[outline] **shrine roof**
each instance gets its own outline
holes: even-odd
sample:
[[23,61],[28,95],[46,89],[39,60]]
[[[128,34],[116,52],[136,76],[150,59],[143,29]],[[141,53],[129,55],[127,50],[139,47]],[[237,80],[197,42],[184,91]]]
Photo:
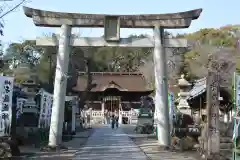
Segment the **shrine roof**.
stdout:
[[[108,88],[116,88],[121,91],[130,92],[140,92],[149,91],[151,90],[146,87],[146,81],[144,77],[141,73],[115,72],[91,72],[92,78],[92,83],[97,85],[90,91],[95,92],[103,92]],[[85,72],[79,72],[77,83],[75,87],[73,87],[74,92],[75,91],[80,91],[80,92],[85,90],[87,86],[87,73]]]
[[[198,80],[196,80],[191,90],[190,91],[190,96],[188,97],[188,101],[189,100],[193,99],[206,92],[207,88],[207,78],[205,77],[203,78],[202,78]],[[228,91],[226,87],[222,86],[219,88],[221,89],[221,93],[228,93]]]
[[193,87],[190,91],[190,97],[189,95],[188,100],[190,100],[200,95],[206,91],[206,77],[205,77],[203,78],[202,78],[198,80],[196,80]]

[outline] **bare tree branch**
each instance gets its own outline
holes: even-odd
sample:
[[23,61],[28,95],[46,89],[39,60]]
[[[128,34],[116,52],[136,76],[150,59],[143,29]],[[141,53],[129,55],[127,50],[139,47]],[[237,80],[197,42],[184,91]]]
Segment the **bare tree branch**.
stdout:
[[2,18],[10,13],[15,10],[19,7],[28,0],[23,0],[10,9],[2,14],[0,17],[1,20]]

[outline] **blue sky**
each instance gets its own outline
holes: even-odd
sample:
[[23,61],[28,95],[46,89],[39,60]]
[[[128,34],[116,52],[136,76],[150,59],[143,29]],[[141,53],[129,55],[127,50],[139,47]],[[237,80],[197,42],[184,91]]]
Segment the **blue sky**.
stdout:
[[[70,12],[92,13],[121,14],[141,14],[139,13],[149,14],[166,13],[183,11],[200,8],[203,8],[203,12],[199,19],[193,22],[190,28],[186,29],[177,30],[173,30],[170,32],[177,33],[193,32],[202,28],[211,27],[219,27],[230,24],[240,24],[240,0],[146,0],[148,1],[142,0],[95,0],[30,0],[32,1],[24,5],[35,8],[55,11]],[[4,17],[4,22],[5,26],[4,31],[4,35],[5,36],[1,37],[5,45],[6,45],[12,42],[17,42],[21,41],[25,39],[33,39],[39,36],[50,33],[57,32],[57,28],[35,27],[31,19],[25,16],[21,7],[14,12]],[[103,35],[103,29],[74,29],[73,32],[79,33],[83,36],[89,36],[94,37]],[[145,33],[150,34],[153,32],[148,29],[124,29],[120,31],[123,38],[131,34],[138,34]]]

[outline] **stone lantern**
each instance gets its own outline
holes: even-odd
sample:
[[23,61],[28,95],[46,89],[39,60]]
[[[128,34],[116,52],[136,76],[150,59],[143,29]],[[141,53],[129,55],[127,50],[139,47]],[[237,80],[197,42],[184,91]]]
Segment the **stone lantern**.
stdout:
[[178,81],[178,86],[180,89],[180,91],[178,95],[179,97],[179,103],[177,107],[178,109],[181,113],[191,115],[191,109],[187,101],[188,96],[190,96],[190,92],[189,92],[191,88],[191,84],[184,78],[184,75],[181,75],[181,77]]

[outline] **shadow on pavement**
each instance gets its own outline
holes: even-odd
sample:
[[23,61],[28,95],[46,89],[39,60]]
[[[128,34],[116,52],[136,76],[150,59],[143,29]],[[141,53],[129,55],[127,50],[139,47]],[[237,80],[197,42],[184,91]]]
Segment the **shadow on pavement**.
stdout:
[[76,152],[86,143],[88,139],[94,131],[94,129],[90,129],[81,132],[77,132],[76,135],[73,136],[72,140],[66,141],[68,142],[63,142],[63,145],[68,148],[67,149],[63,149],[55,152],[44,152],[39,149],[41,148],[36,148],[29,146],[20,146],[21,156],[19,157],[14,157],[13,160],[37,159],[38,160],[44,159],[59,160],[67,160],[72,157],[73,157]]

